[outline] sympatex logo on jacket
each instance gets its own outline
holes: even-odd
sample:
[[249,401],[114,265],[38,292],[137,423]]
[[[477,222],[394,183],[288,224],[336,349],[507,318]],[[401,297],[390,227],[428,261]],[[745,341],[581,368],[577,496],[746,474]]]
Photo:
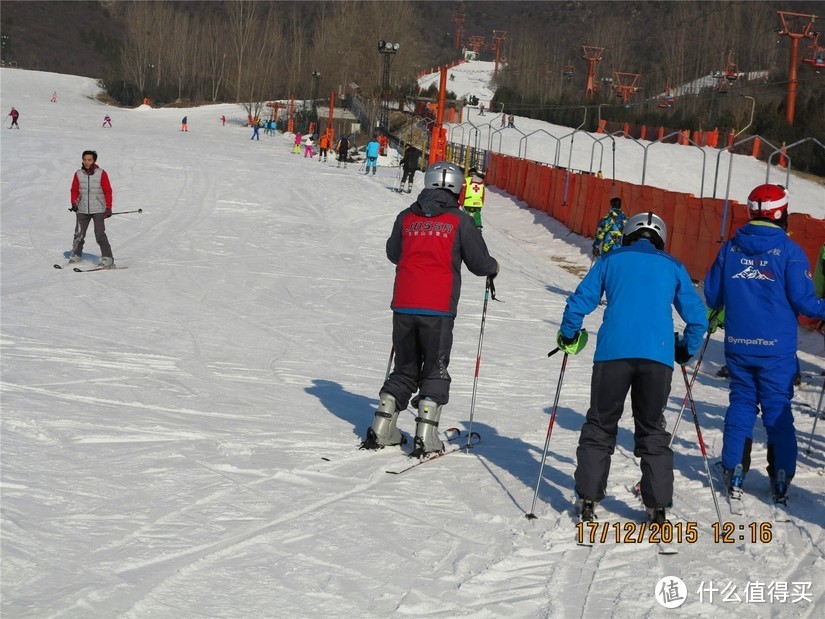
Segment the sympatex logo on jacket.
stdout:
[[496,273],[497,263],[489,254],[483,239],[469,216],[458,209],[456,196],[442,189],[424,189],[417,201],[398,215],[386,246],[388,259],[396,265],[396,276],[391,308],[396,312],[427,315],[456,315],[461,285],[461,267],[463,262],[474,275],[491,275]]

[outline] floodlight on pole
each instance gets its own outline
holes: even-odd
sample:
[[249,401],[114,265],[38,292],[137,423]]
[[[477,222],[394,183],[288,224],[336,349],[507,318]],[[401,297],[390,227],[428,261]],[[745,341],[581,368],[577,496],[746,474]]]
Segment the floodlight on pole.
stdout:
[[382,74],[381,97],[381,105],[380,116],[378,124],[387,133],[389,129],[389,106],[390,84],[390,68],[392,60],[400,48],[400,44],[386,41],[382,39],[378,43],[378,50],[382,57],[382,63],[383,69]]

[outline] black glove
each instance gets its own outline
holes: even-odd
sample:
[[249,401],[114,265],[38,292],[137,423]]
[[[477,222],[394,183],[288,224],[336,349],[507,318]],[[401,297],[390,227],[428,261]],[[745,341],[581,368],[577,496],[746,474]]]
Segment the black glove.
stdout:
[[76,204],[71,204],[69,211],[76,212],[78,211],[78,208]]
[[683,366],[689,362],[692,357],[692,355],[688,352],[687,343],[684,339],[680,339],[679,334],[675,334],[675,362]]
[[500,271],[500,264],[497,263],[496,272],[488,276],[489,277],[491,281],[495,279],[499,273]]

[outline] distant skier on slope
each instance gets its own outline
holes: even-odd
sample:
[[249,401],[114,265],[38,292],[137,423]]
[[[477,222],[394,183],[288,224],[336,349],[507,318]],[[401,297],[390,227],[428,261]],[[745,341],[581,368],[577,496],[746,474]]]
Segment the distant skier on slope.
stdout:
[[370,167],[374,176],[377,170],[377,161],[380,151],[380,144],[376,135],[367,145],[365,150],[366,160],[365,170],[366,170],[365,174],[370,174]]
[[400,412],[406,408],[413,394],[417,391],[418,412],[412,458],[443,451],[438,429],[442,408],[449,400],[450,377],[447,371],[452,345],[453,329],[461,287],[462,262],[474,275],[495,277],[500,269],[497,261],[490,256],[485,242],[469,216],[458,209],[458,197],[463,187],[463,171],[453,163],[439,162],[429,167],[424,176],[424,189],[413,204],[398,214],[386,246],[387,257],[397,267],[391,307],[393,311],[393,343],[395,354],[395,367],[380,390],[380,403],[361,449],[377,449],[406,442],[396,424]]
[[411,145],[406,145],[404,154],[399,164],[403,170],[401,181],[397,190],[400,194],[403,190],[404,184],[407,183],[407,193],[411,193],[414,176],[418,168],[421,151]]
[[341,167],[341,164],[346,169],[349,147],[349,141],[347,136],[342,136],[337,145],[336,150],[338,157],[338,161],[336,167]]
[[467,213],[472,217],[477,228],[481,231],[482,227],[481,213],[484,203],[486,189],[484,183],[484,176],[473,167],[468,170],[469,175],[464,180],[464,188],[462,206]]

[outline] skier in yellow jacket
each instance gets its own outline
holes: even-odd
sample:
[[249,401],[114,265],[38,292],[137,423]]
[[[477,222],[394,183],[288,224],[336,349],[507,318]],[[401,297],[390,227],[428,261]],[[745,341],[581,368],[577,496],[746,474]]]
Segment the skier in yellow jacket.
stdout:
[[468,214],[472,216],[476,227],[480,230],[482,229],[481,210],[484,205],[485,191],[484,176],[477,171],[475,167],[468,170],[469,175],[464,180],[464,189],[462,193],[461,205]]

